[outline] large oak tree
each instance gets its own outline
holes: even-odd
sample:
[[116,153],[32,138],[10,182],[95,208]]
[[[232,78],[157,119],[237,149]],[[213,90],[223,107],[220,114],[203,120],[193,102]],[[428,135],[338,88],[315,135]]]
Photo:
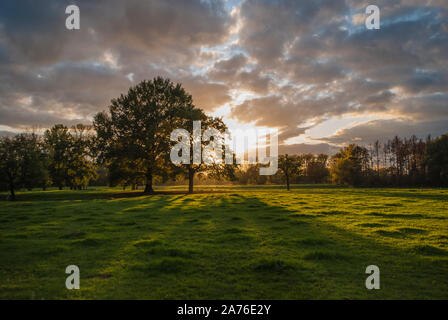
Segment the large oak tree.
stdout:
[[194,108],[191,95],[186,92],[180,84],[175,84],[168,79],[157,77],[150,81],[146,80],[129,89],[128,93],[112,100],[108,112],[102,112],[97,114],[94,119],[94,127],[97,132],[97,143],[99,147],[100,159],[106,163],[115,162],[124,158],[128,160],[119,162],[124,163],[138,162],[141,166],[146,184],[144,193],[153,193],[153,178],[158,175],[163,177],[166,173],[166,163],[170,145],[170,132],[176,128],[177,123],[175,120],[189,109]]

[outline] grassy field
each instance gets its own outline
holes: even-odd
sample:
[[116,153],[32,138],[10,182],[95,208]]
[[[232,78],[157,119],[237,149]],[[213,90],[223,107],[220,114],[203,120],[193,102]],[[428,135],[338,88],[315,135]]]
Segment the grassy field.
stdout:
[[[325,186],[296,186],[289,192],[277,186],[261,187],[199,187],[203,191],[220,191],[216,193],[174,194],[134,197],[117,189],[98,188],[84,191],[19,192],[17,203],[0,202],[0,299],[290,299],[448,299],[448,189],[356,189]],[[72,264],[79,266],[81,273],[81,290],[65,289],[65,267]],[[381,290],[365,289],[365,267],[374,264],[381,270]],[[180,191],[179,187],[159,189],[165,191]]]

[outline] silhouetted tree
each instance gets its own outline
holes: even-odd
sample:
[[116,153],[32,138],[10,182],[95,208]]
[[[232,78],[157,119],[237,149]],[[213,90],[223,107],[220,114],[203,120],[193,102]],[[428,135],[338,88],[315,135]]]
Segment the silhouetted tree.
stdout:
[[427,146],[427,161],[429,169],[429,173],[430,181],[433,185],[441,185],[448,186],[448,134],[445,134],[429,142]]
[[328,155],[324,154],[317,154],[319,155],[314,155],[310,158],[307,159],[306,171],[308,180],[314,183],[321,183],[325,182],[329,174],[329,171],[327,167],[328,159]]
[[79,124],[71,128],[70,133],[71,139],[66,180],[71,189],[81,189],[87,187],[90,181],[96,178],[96,168],[93,161],[92,145],[93,141],[91,135],[89,135],[92,126],[86,126],[82,124]]
[[358,146],[354,144],[351,144],[344,148],[338,153],[334,155],[331,159],[330,174],[331,172],[332,181],[337,184],[347,184],[353,186],[362,184],[363,180],[363,175],[369,167],[369,151],[364,147]]
[[[219,159],[211,159],[213,163],[209,164],[205,163],[202,158],[201,163],[195,164],[193,160],[194,142],[200,144],[202,151],[208,142],[202,141],[201,138],[204,132],[209,129],[216,129],[224,138],[224,133],[227,128],[222,119],[207,116],[202,110],[191,105],[190,108],[183,111],[176,120],[177,126],[179,128],[185,129],[189,134],[189,145],[190,155],[188,164],[183,164],[173,165],[174,170],[173,171],[174,175],[183,175],[188,181],[188,192],[193,194],[194,183],[194,179],[197,174],[207,175],[208,174],[213,175],[214,178],[218,180],[222,178],[231,176],[233,171],[226,165],[221,157],[221,164],[217,160]],[[193,129],[193,121],[201,121],[201,130],[199,138],[194,136]],[[213,139],[218,139],[221,137],[213,137]],[[194,141],[195,138],[201,141]],[[223,144],[224,140],[219,142]]]
[[40,187],[44,189],[51,184],[51,182],[48,170],[48,157],[45,151],[41,137],[34,133],[26,133],[15,136],[21,149],[21,175],[20,179],[23,187],[29,190],[36,187]]
[[44,137],[45,145],[48,151],[49,159],[49,172],[54,185],[56,186],[61,190],[67,184],[70,156],[70,152],[72,144],[72,139],[67,127],[61,124],[57,124],[45,132]]
[[97,133],[98,143],[100,147],[101,157],[107,161],[114,161],[123,157],[131,161],[139,161],[145,173],[145,193],[153,193],[153,179],[155,175],[165,175],[167,166],[162,163],[169,153],[170,139],[170,132],[176,128],[175,120],[184,109],[192,108],[192,97],[184,90],[180,84],[174,84],[168,79],[158,77],[150,81],[143,81],[134,87],[130,88],[127,94],[112,100],[109,109],[109,113],[103,112],[97,114],[94,118],[94,127]]
[[301,157],[296,155],[290,155],[286,154],[284,155],[280,155],[278,161],[278,168],[280,169],[284,176],[287,187],[287,190],[290,190],[290,181],[293,176],[296,175],[300,174],[301,171],[302,161]]
[[20,180],[20,172],[21,152],[22,150],[20,146],[19,141],[16,137],[2,137],[0,140],[0,169],[3,179],[2,179],[9,189],[10,193],[10,200],[14,201],[16,198],[15,193],[15,189],[19,186]]

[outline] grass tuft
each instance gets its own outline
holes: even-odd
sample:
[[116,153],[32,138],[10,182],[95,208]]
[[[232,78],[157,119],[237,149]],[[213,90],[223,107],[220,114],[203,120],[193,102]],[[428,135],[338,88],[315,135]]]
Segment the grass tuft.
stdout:
[[348,258],[348,256],[336,253],[319,251],[317,251],[306,254],[304,257],[305,260],[347,260]]
[[258,272],[277,273],[281,274],[282,273],[286,273],[296,269],[294,265],[288,262],[278,259],[264,259],[259,261],[252,264],[252,268],[253,270]]
[[72,244],[87,247],[94,247],[102,245],[105,242],[101,239],[91,238],[85,238],[87,239],[77,240],[73,241]]
[[322,246],[327,245],[331,242],[330,241],[325,239],[307,238],[309,239],[305,239],[297,241],[297,242],[299,245],[310,246]]
[[427,245],[419,245],[414,247],[414,251],[419,254],[423,255],[434,256],[448,256],[448,252],[447,251],[433,246]]

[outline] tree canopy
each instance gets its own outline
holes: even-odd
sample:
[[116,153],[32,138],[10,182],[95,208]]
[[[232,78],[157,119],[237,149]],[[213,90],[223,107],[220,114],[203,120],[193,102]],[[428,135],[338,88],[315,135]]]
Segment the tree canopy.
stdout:
[[166,179],[169,173],[167,164],[170,144],[170,135],[179,123],[178,119],[191,114],[194,107],[191,95],[186,92],[180,84],[175,84],[168,79],[158,77],[148,81],[144,81],[129,89],[128,93],[112,100],[108,113],[102,112],[97,114],[94,119],[94,127],[97,133],[97,143],[101,159],[109,164],[114,163],[129,164],[129,162],[137,163],[136,171],[142,174],[138,177],[145,181],[145,192],[153,194],[153,177],[158,176]]

